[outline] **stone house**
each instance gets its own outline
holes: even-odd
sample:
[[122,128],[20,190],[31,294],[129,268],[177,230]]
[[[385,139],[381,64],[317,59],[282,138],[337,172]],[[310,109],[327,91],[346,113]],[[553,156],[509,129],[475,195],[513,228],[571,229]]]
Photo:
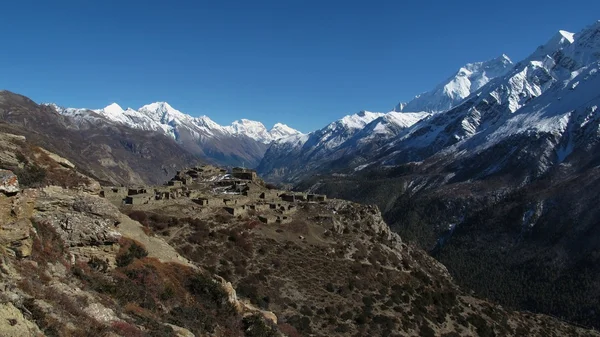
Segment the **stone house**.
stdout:
[[128,195],[128,189],[124,187],[103,187],[99,194],[102,197],[109,199],[117,199],[121,200],[122,199],[126,196]]
[[179,187],[182,186],[182,182],[178,180],[170,180],[168,183],[169,186]]
[[234,216],[242,215],[246,214],[247,211],[245,206],[232,206],[230,207],[224,207],[225,210],[229,213]]
[[281,195],[280,196],[283,201],[291,202],[304,201],[308,200],[307,199],[307,197],[305,193],[286,193]]
[[266,211],[270,209],[270,205],[268,204],[252,204],[254,205],[249,205],[249,208],[258,212],[262,212]]
[[213,206],[218,204],[222,201],[220,199],[208,198],[196,198],[198,199],[193,199],[193,203],[194,202],[202,206]]
[[277,218],[276,222],[281,224],[285,224],[290,223],[292,222],[292,218],[288,216],[280,215],[282,216],[277,216]]
[[258,179],[258,176],[255,170],[237,167],[232,169],[232,176],[235,178],[245,180],[249,180],[253,181]]
[[142,193],[144,194],[140,194],[130,195],[126,196],[124,200],[125,204],[136,205],[147,204],[151,203],[155,201],[155,195],[151,193]]
[[277,218],[275,216],[271,215],[261,215],[257,218],[262,222],[266,224],[271,224],[276,222],[277,220]]
[[267,200],[275,200],[279,198],[280,196],[280,192],[275,190],[267,190],[269,191],[264,191],[259,194],[259,198]]
[[127,195],[133,195],[149,193],[148,192],[146,187],[135,187],[133,188],[129,188],[127,194]]
[[307,201],[318,202],[323,202],[327,200],[327,199],[326,195],[314,194],[308,194],[307,197]]

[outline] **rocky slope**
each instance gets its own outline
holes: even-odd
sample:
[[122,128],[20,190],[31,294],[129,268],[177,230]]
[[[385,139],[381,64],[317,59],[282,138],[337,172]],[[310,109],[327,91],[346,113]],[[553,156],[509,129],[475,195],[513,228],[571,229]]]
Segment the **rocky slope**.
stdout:
[[203,159],[190,153],[168,137],[151,132],[133,129],[125,126],[107,123],[104,117],[97,115],[95,119],[81,120],[58,114],[53,108],[37,104],[26,97],[6,91],[0,91],[0,131],[25,136],[30,143],[41,146],[68,159],[80,170],[101,181],[114,184],[141,184],[153,182],[158,183],[175,173],[176,168],[195,163]]
[[[95,185],[90,177],[78,184],[56,181],[66,187],[41,185],[0,194],[0,245],[1,253],[0,332],[4,336],[234,336],[315,336],[380,335],[399,336],[512,335],[551,336],[571,335],[594,336],[598,333],[571,326],[546,316],[511,311],[465,294],[455,285],[444,267],[421,250],[405,243],[384,223],[377,208],[339,200],[301,205],[294,222],[285,225],[259,224],[252,214],[236,218],[219,213],[201,212],[193,202],[175,201],[152,210],[153,204],[137,209],[124,209],[144,225],[121,213],[118,208],[93,193]],[[61,157],[45,152],[53,163],[32,153],[14,154],[15,161],[46,168],[48,173],[71,170]],[[2,135],[0,145],[3,158],[9,157],[15,136]]]

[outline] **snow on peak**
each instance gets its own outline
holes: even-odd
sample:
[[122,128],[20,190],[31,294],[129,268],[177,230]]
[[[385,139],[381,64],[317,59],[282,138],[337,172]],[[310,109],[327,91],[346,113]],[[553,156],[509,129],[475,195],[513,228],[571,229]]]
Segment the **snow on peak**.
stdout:
[[539,60],[547,56],[553,56],[556,52],[573,43],[574,41],[574,34],[563,30],[559,30],[553,37],[544,44],[540,46],[535,50],[533,54],[528,57],[527,60]]
[[237,135],[244,135],[258,141],[265,143],[268,143],[272,140],[265,126],[261,122],[244,119],[234,121],[230,126],[224,127],[231,133]]
[[187,115],[176,109],[175,109],[166,102],[156,102],[146,105],[142,106],[138,111],[145,114],[155,121],[164,124],[170,124],[174,122],[179,122],[191,120],[191,116]]
[[269,135],[270,133],[272,139],[274,140],[278,140],[284,138],[297,135],[302,135],[302,133],[301,132],[290,127],[285,124],[280,123],[276,123],[270,131],[269,129]]
[[383,113],[364,111],[359,111],[361,112],[351,115],[347,115],[342,118],[334,123],[330,124],[331,127],[339,125],[344,126],[350,129],[361,129],[368,124],[379,117],[383,116],[385,114]]
[[122,115],[124,112],[124,111],[121,107],[121,106],[116,103],[113,103],[102,109],[105,114],[116,116]]
[[571,43],[575,42],[574,41],[574,35],[576,34],[563,30],[559,30],[559,34],[561,35]]
[[222,126],[215,122],[207,116],[193,117],[174,108],[166,102],[155,102],[143,106],[137,110],[129,108],[125,110],[115,102],[102,109],[93,110],[83,109],[64,108],[52,103],[44,104],[52,107],[61,114],[73,116],[78,115],[89,115],[90,111],[98,114],[109,120],[132,128],[156,131],[160,131],[176,139],[179,137],[181,129],[188,129],[194,138],[203,136],[212,137],[217,137],[237,135],[244,135],[260,142],[267,144],[278,139],[302,133],[278,122],[270,132],[261,122],[244,119],[236,120],[229,126]]
[[436,113],[448,110],[453,107],[459,104],[472,93],[482,87],[494,78],[506,75],[513,67],[513,63],[507,55],[503,54],[502,55],[489,61],[481,62],[469,63],[459,69],[457,73],[440,84],[431,91],[418,95],[412,100],[407,103],[401,103],[396,106],[394,111],[399,112],[420,112],[422,111]]

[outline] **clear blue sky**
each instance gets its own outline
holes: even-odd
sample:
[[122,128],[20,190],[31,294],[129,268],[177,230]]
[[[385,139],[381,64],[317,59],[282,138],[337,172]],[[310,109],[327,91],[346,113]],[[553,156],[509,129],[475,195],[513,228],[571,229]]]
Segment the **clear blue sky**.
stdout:
[[193,115],[206,114],[220,124],[228,124],[239,117],[260,120],[268,127],[279,121],[306,132],[321,127],[342,116],[362,110],[388,111],[397,103],[429,89],[468,62],[490,59],[505,53],[515,61],[526,56],[560,29],[578,31],[600,18],[600,1],[572,0],[561,4],[536,1],[420,1],[313,1],[303,0],[253,1],[135,1],[131,0],[113,1],[34,1],[3,1],[0,25],[2,44],[0,56],[0,88],[23,94],[38,102],[55,102],[63,106],[101,108],[115,101],[124,107],[137,107],[155,101],[166,101],[176,108]]

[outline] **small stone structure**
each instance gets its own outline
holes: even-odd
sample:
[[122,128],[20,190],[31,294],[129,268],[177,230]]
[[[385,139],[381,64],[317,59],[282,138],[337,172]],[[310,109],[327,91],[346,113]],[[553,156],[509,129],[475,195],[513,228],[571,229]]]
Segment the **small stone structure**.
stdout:
[[177,180],[170,180],[168,183],[169,186],[173,186],[178,187],[182,186],[183,183],[181,181]]
[[125,199],[125,204],[136,205],[153,203],[156,199],[155,200],[155,195],[152,193],[141,193],[143,194],[130,195],[126,196]]
[[135,195],[148,193],[148,189],[145,187],[134,187],[128,189],[127,195],[132,196],[130,195]]
[[234,216],[242,215],[246,214],[247,211],[245,206],[234,206],[232,207],[224,207],[225,210],[229,213]]
[[233,177],[238,179],[254,181],[258,179],[258,178],[257,174],[255,170],[237,167],[232,169],[232,175]]
[[212,198],[196,198],[198,199],[193,199],[194,202],[202,206],[213,206],[221,202],[221,200]]
[[277,217],[272,215],[259,215],[258,217],[260,221],[266,224],[271,224],[276,222],[277,221]]
[[280,215],[282,216],[277,216],[277,218],[276,222],[281,224],[285,224],[290,223],[292,222],[292,218],[288,216]]
[[307,197],[307,201],[312,202],[323,202],[327,200],[327,198],[325,195],[315,194],[308,194]]
[[124,187],[105,187],[103,188],[102,188],[99,194],[102,197],[112,200],[119,200],[119,201],[125,198],[128,194],[128,189]]
[[305,193],[301,193],[295,192],[297,193],[289,192],[288,193],[282,194],[280,196],[281,200],[289,202],[306,201],[307,201],[307,196]]

